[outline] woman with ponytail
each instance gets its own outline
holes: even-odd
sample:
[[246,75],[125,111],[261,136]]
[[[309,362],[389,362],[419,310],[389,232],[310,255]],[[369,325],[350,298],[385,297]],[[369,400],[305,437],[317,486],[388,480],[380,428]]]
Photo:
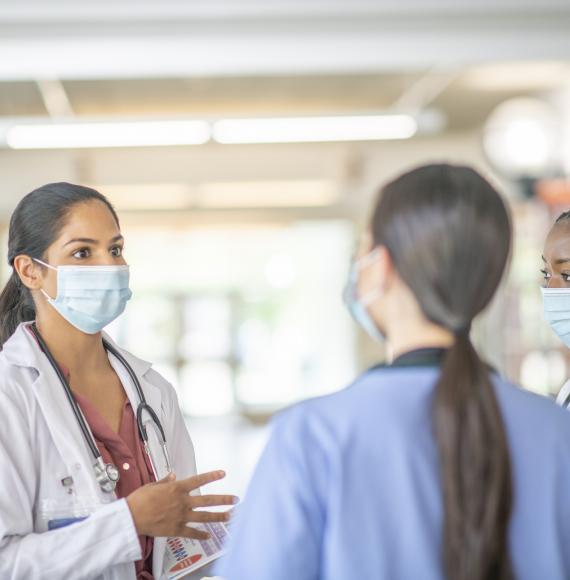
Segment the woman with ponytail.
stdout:
[[469,337],[472,323],[491,301],[505,273],[511,246],[511,227],[507,208],[494,188],[473,169],[442,164],[421,167],[404,174],[383,188],[350,276],[345,298],[354,317],[375,339],[388,341],[393,362],[369,369],[345,391],[299,404],[279,416],[237,519],[228,555],[218,570],[227,580],[525,580],[570,578],[570,504],[566,499],[570,483],[570,417],[550,401],[526,392],[504,380],[480,359]]

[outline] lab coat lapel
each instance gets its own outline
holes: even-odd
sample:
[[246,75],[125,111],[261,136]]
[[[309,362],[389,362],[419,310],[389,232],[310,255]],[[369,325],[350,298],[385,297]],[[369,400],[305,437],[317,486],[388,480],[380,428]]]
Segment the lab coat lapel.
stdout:
[[[155,412],[163,426],[165,423],[162,411],[162,397],[159,388],[147,379],[147,374],[150,367],[145,369],[141,361],[128,353],[121,352],[137,376],[144,394],[147,402]],[[147,428],[148,442],[153,465],[156,471],[157,480],[166,476],[167,472],[161,445],[153,421],[147,413],[143,413],[143,420],[144,424]],[[109,355],[111,364],[118,375],[122,383],[131,405],[135,418],[140,401],[136,388],[127,371],[119,361],[111,355]]]
[[[105,339],[115,348],[117,349],[131,367],[138,379],[148,404],[152,407],[162,424],[164,424],[164,420],[162,412],[162,398],[160,389],[149,380],[147,376],[151,368],[151,363],[138,358],[117,346],[114,342],[108,335],[104,334]],[[120,378],[136,418],[137,408],[141,402],[134,384],[124,366],[111,354],[109,354],[109,359],[115,371]],[[162,458],[162,451],[157,438],[152,436],[156,433],[149,415],[143,415],[144,424],[150,423],[151,425],[148,430],[150,451],[155,466],[160,467],[164,462]],[[158,478],[165,476],[159,468]]]
[[[104,333],[104,338],[115,348],[119,351],[133,370],[139,381],[147,402],[153,409],[163,425],[166,423],[162,411],[162,397],[160,389],[149,379],[151,364],[118,347],[108,335]],[[148,430],[150,451],[154,464],[158,470],[157,475],[159,479],[166,475],[162,450],[154,425],[148,414],[143,414],[144,425],[150,424]],[[108,358],[120,378],[135,415],[141,402],[136,389],[127,371],[123,366],[111,353]]]
[[[162,410],[162,398],[160,389],[152,383],[148,376],[151,367],[150,363],[146,362],[119,348],[106,334],[105,337],[124,357],[132,368],[138,378],[148,403],[165,426],[165,420]],[[150,419],[145,415],[145,423],[149,437],[149,445],[152,461],[158,472],[157,476],[159,480],[166,475],[162,450],[154,428],[152,424],[148,425]],[[132,382],[126,370],[116,358],[110,355],[111,364],[120,378],[135,414],[140,401],[135,386]],[[157,579],[162,577],[167,538],[157,537],[154,539],[153,562],[153,574]]]
[[[146,367],[146,363],[124,351],[119,350],[125,359],[126,359],[138,378],[147,401],[160,418],[161,416],[161,409],[162,399],[160,391],[157,387],[148,381],[145,376],[150,368],[150,364]],[[120,378],[132,408],[136,417],[137,408],[141,402],[136,389],[127,371],[119,361],[109,353],[109,361]]]
[[[19,334],[15,339],[17,348],[26,353],[26,357],[20,360],[27,361],[27,366],[37,369],[38,375],[32,386],[36,399],[44,417],[56,447],[60,453],[61,457],[74,481],[77,488],[83,494],[102,498],[102,494],[95,480],[92,467],[94,462],[81,430],[60,381],[45,355],[41,352],[33,337],[21,326],[18,330]],[[114,495],[108,494],[107,501],[114,499]]]
[[[92,467],[92,458],[59,379],[33,337],[25,327],[28,323],[22,323],[4,346],[3,352],[10,364],[37,370],[38,375],[32,385],[36,397],[56,446],[69,473],[63,475],[72,475],[76,485],[81,494],[90,495],[106,502],[116,498],[115,494],[105,494],[101,492],[95,480]],[[160,389],[149,380],[146,376],[151,367],[150,363],[143,361],[119,348],[139,378],[147,400],[163,423],[162,400]],[[133,409],[137,408],[139,401],[135,388],[125,371],[117,360],[111,357],[111,363],[120,377]],[[162,577],[166,544],[166,538],[154,538],[153,573],[157,579]],[[160,466],[162,452],[154,431],[151,427],[149,433],[151,455],[156,464]],[[105,338],[118,348],[106,334]]]

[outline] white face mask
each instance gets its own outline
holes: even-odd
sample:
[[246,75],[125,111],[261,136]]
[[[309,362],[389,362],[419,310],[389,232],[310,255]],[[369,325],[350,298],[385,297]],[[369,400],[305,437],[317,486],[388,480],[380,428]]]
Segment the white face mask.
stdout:
[[129,287],[129,266],[80,266],[66,265],[55,267],[36,259],[35,261],[57,272],[57,295],[55,299],[51,298],[43,289],[41,291],[49,302],[64,319],[83,332],[89,334],[96,334],[122,314],[132,293]]
[[543,300],[544,315],[546,320],[565,345],[570,348],[570,288],[541,288]]
[[371,338],[378,342],[383,342],[385,337],[376,324],[368,310],[368,306],[381,296],[381,290],[375,290],[362,297],[358,297],[358,291],[359,275],[361,270],[367,267],[377,259],[377,250],[372,250],[369,254],[353,262],[349,275],[349,278],[344,293],[344,300],[347,307],[354,319],[367,333]]

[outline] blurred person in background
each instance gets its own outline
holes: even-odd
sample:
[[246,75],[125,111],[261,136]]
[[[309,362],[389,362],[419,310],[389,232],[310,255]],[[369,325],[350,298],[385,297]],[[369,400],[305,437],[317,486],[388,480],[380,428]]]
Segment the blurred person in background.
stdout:
[[11,217],[7,257],[14,270],[0,297],[0,570],[1,579],[66,578],[149,579],[162,577],[167,536],[205,539],[209,534],[190,527],[188,523],[227,522],[229,514],[197,510],[209,506],[235,504],[234,496],[198,495],[200,486],[223,478],[223,471],[196,475],[194,452],[173,388],[147,363],[122,350],[101,330],[122,313],[130,296],[128,266],[123,256],[124,244],[117,215],[107,199],[95,190],[66,183],[55,183],[41,187],[23,198]]
[[[541,289],[542,293],[545,318],[553,330],[565,345],[570,348],[570,211],[566,211],[559,216],[550,231],[546,239],[542,256],[543,266],[541,271],[545,283]],[[557,397],[557,403],[566,408],[570,408],[570,380],[564,384]]]
[[216,571],[228,580],[343,580],[350,579],[421,580],[562,579],[570,577],[570,506],[566,495],[570,482],[570,419],[554,402],[522,390],[501,378],[480,359],[469,338],[472,322],[490,302],[505,272],[511,248],[511,227],[508,211],[496,190],[473,169],[442,164],[420,167],[401,176],[383,188],[350,278],[346,299],[355,317],[377,340],[387,340],[393,354],[392,364],[374,366],[341,392],[299,404],[278,417],[234,527],[228,554]]

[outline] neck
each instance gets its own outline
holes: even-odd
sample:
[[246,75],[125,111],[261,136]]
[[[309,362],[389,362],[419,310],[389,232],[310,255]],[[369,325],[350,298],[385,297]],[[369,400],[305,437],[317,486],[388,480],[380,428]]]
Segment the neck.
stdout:
[[408,352],[419,349],[426,348],[449,348],[455,343],[455,337],[451,332],[441,327],[427,321],[415,322],[417,323],[402,324],[401,322],[391,329],[387,329],[387,333],[389,337],[390,351],[392,360]]
[[73,374],[77,374],[78,370],[82,374],[99,369],[107,363],[108,359],[103,345],[101,332],[93,335],[83,333],[65,320],[57,313],[42,308],[36,315],[36,326],[51,353],[60,366],[64,367]]

